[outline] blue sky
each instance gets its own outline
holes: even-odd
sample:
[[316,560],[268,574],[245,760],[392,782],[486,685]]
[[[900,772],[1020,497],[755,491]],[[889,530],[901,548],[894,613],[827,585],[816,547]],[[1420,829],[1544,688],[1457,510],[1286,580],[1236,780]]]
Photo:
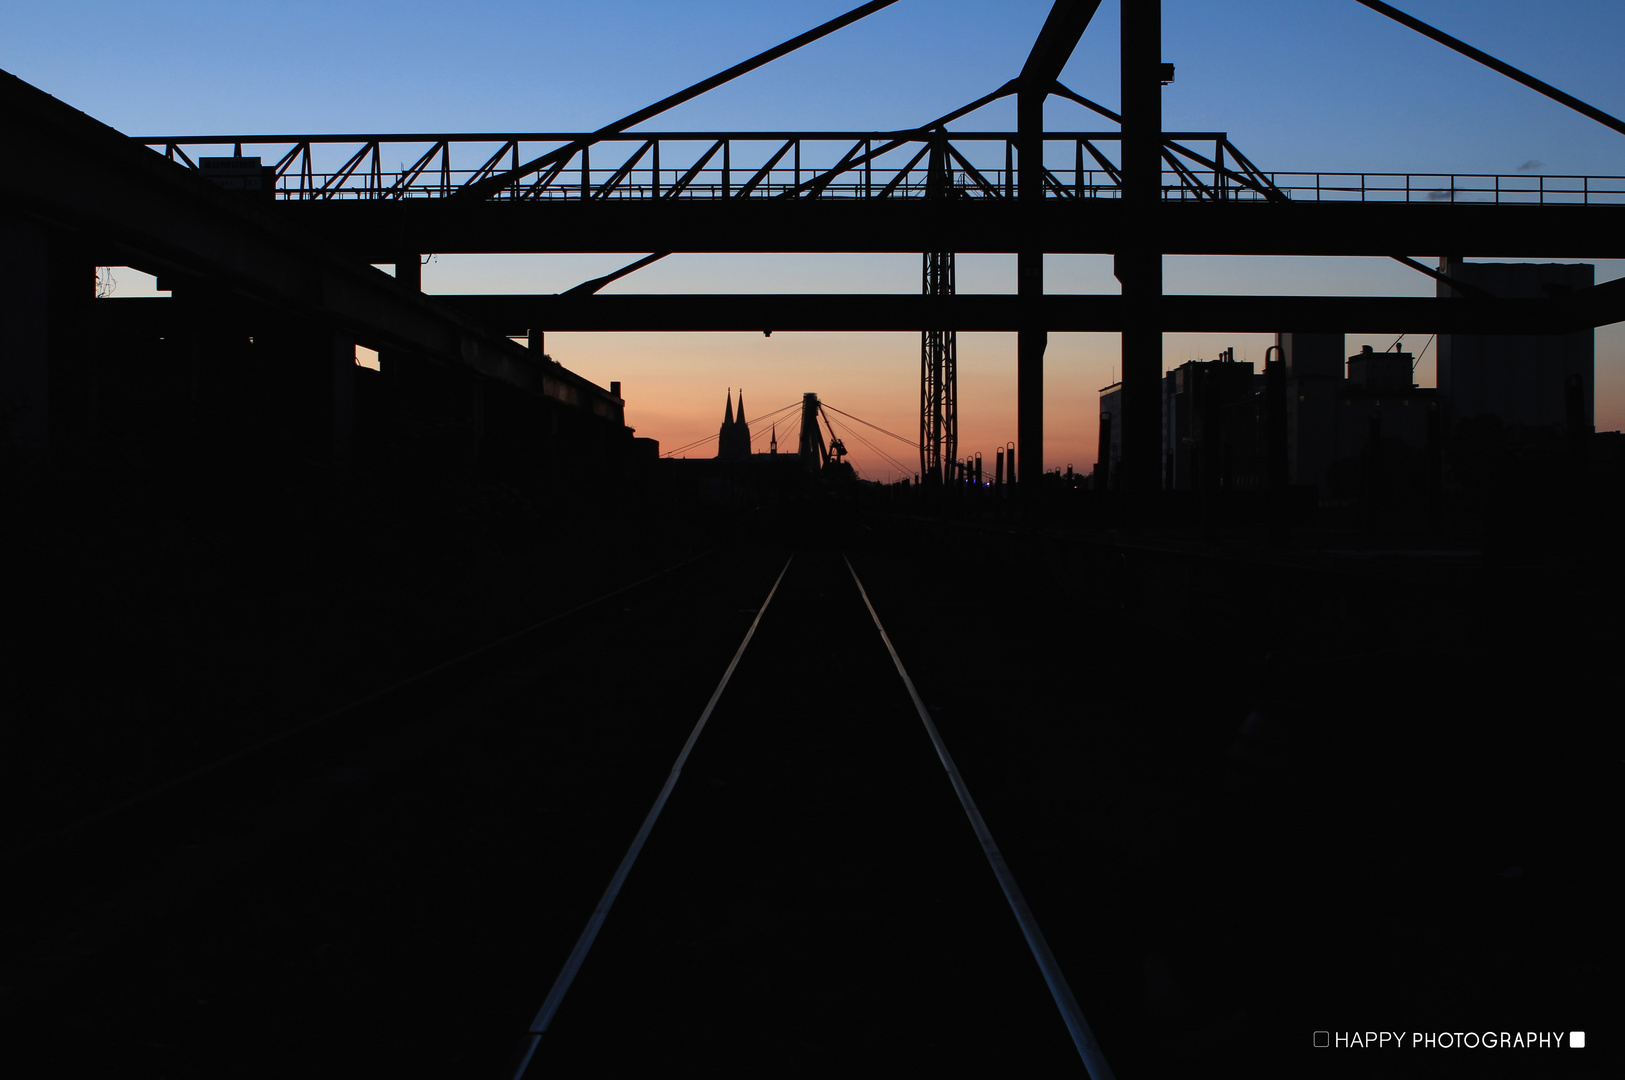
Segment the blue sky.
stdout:
[[[347,0],[258,2],[6,0],[0,62],[10,71],[128,133],[263,131],[563,130],[595,127],[846,10],[849,0],[597,0],[593,3]],[[1164,98],[1168,127],[1228,130],[1260,165],[1285,169],[1508,172],[1533,159],[1555,172],[1625,173],[1625,139],[1348,0],[1165,0],[1164,54],[1180,71]],[[989,90],[1017,72],[1048,8],[1047,0],[904,0],[868,19],[674,111],[650,127],[887,128],[917,123]],[[1405,0],[1404,9],[1615,114],[1625,114],[1617,48],[1625,38],[1625,5],[1613,0]],[[1117,101],[1116,2],[1107,0],[1062,77],[1073,89],[1111,105]],[[1057,101],[1050,123],[1071,124],[1081,110]],[[1014,112],[1006,103],[986,110],[988,124],[1008,125]]]
[[[847,10],[855,0],[695,0],[305,2],[0,0],[0,66],[130,135],[257,132],[582,130],[594,128]],[[1264,169],[1516,173],[1625,175],[1625,138],[1348,0],[1164,0],[1164,57],[1179,69],[1164,97],[1166,127],[1223,130]],[[989,91],[1017,72],[1049,7],[1048,0],[907,0],[645,125],[645,129],[884,129],[915,124]],[[918,344],[908,335],[777,335],[770,342],[741,336],[556,335],[549,352],[597,381],[625,381],[633,423],[671,447],[715,425],[724,386],[744,384],[764,408],[808,390],[894,429],[912,430]],[[1618,47],[1625,37],[1622,0],[1401,0],[1399,7],[1616,115],[1625,115]],[[620,291],[917,289],[918,256],[793,256],[677,256],[618,283]],[[1168,260],[1170,291],[1429,293],[1430,281],[1384,260]],[[1051,347],[1049,466],[1093,458],[1094,395],[1116,364],[1112,335],[1058,335]],[[962,449],[987,452],[1014,432],[1012,338],[967,334],[961,344]],[[626,261],[616,257],[442,258],[425,269],[429,291],[555,291]],[[1115,106],[1117,0],[1107,0],[1062,77],[1072,89]],[[1625,422],[1625,333],[1598,332],[1599,428]],[[1051,259],[1051,290],[1115,291],[1108,258]],[[1227,343],[1256,359],[1267,338],[1169,335],[1168,362],[1213,355]],[[1013,286],[1013,257],[963,258],[961,291],[1005,291]],[[1074,105],[1052,102],[1050,127],[1100,126]],[[1009,102],[995,104],[960,126],[1006,128],[1014,122]],[[1599,280],[1621,276],[1625,265],[1601,263]]]

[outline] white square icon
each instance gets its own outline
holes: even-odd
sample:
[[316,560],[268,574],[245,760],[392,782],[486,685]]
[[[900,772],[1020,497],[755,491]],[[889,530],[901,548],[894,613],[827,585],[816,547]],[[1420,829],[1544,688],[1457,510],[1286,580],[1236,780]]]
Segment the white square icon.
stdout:
[[1569,1040],[1571,1048],[1585,1048],[1586,1034],[1584,1031],[1571,1031],[1569,1034]]

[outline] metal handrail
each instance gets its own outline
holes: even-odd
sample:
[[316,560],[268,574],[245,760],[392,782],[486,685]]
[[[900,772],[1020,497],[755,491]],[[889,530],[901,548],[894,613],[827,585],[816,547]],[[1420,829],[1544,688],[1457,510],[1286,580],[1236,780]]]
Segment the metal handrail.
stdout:
[[[1492,175],[1270,173],[1264,174],[1293,202],[1385,202],[1442,204],[1559,205],[1625,205],[1625,176],[1545,176],[1529,187],[1509,187],[1508,182],[1532,178]],[[701,170],[679,193],[671,190],[685,173],[684,169],[637,170],[637,177],[603,191],[618,169],[588,170],[587,184],[600,199],[697,198],[769,198],[789,194],[802,185],[792,168],[769,169],[750,191],[725,184],[721,167]],[[881,189],[890,185],[889,198],[922,198],[926,184],[924,169],[897,179],[876,168],[870,182],[832,182],[820,188],[820,198],[881,197]],[[1117,198],[1121,188],[1105,170],[1051,170],[1055,183],[1046,183],[1046,198]],[[392,171],[383,173],[383,188],[390,198],[438,197],[446,194],[446,175],[452,190],[475,176],[477,170],[454,170],[417,180]],[[379,192],[367,186],[327,188],[335,173],[311,172],[304,176],[322,198],[375,199]],[[1210,198],[1206,191],[1191,184],[1183,173],[1170,169],[1164,171],[1163,198],[1178,201]],[[1208,188],[1222,190],[1225,201],[1265,201],[1260,192],[1218,185],[1211,175],[1191,170]],[[549,200],[582,198],[579,182],[535,193],[532,197]],[[1001,168],[980,170],[992,189],[1007,190],[1015,176]],[[968,197],[986,197],[968,172],[954,170],[954,182]],[[312,197],[298,186],[299,177],[289,177],[277,194],[285,200]],[[1440,182],[1418,187],[1417,179]]]
[[[593,140],[605,145],[597,156],[584,149],[552,170],[573,178],[567,183],[529,177],[495,194],[497,200],[820,198],[923,198],[928,171],[919,148],[944,133],[916,129],[896,132],[621,132]],[[273,148],[279,200],[443,198],[491,174],[495,160],[515,161],[560,144],[592,138],[578,133],[510,133],[157,136],[134,140],[193,168],[209,147],[241,156],[244,146]],[[1433,204],[1625,205],[1625,176],[1464,173],[1258,171],[1222,132],[1169,132],[1164,139],[1163,197],[1173,201],[1413,202]],[[1045,198],[1118,198],[1118,169],[1101,149],[1121,141],[1120,131],[1046,132]],[[1016,188],[1016,139],[1010,132],[946,132],[955,185],[965,198],[1008,198]],[[382,171],[385,146],[401,159],[399,170]],[[474,160],[454,168],[454,147]],[[1187,143],[1211,143],[1210,154],[1191,149]],[[720,151],[720,167],[706,159]],[[1101,168],[1083,168],[1087,159]]]
[[1272,172],[1267,175],[1277,187],[1295,201],[1442,203],[1446,204],[1625,205],[1625,176],[1568,174],[1391,173]]

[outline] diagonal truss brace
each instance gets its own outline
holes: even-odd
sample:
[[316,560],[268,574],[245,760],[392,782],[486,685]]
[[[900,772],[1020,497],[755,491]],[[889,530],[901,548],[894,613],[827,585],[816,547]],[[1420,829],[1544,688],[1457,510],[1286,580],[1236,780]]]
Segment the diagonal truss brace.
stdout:
[[604,136],[623,132],[641,122],[686,102],[797,49],[893,4],[897,0],[872,0],[807,32],[603,127],[587,136],[526,163],[467,187],[460,195],[466,198],[487,198],[531,174],[570,158]]
[[1625,133],[1625,122],[1459,40],[1379,0],[1354,0],[1359,3],[1436,41],[1620,133]]

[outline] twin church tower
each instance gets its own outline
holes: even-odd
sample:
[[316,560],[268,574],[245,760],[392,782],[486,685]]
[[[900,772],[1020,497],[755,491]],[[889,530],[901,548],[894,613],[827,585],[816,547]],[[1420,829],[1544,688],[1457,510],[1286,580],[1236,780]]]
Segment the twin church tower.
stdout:
[[[740,395],[736,414],[731,387],[728,392],[724,418],[720,426],[717,459],[722,460],[748,460],[751,456],[751,437],[744,412],[742,389]],[[770,452],[776,453],[776,431]]]

